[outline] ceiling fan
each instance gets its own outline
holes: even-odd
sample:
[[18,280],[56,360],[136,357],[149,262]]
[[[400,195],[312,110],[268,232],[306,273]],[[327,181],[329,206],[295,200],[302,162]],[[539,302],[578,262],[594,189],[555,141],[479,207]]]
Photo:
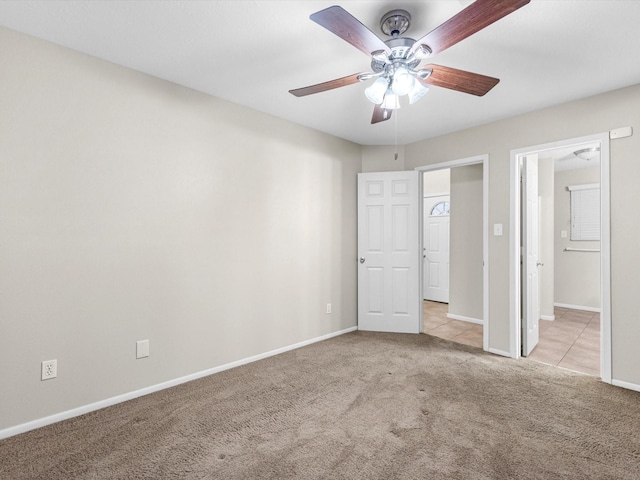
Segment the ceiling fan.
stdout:
[[385,42],[340,6],[333,6],[312,14],[309,18],[371,57],[371,72],[362,72],[311,86],[290,90],[290,93],[298,97],[314,94],[372,79],[377,79],[364,91],[367,98],[375,104],[371,123],[375,124],[389,119],[393,110],[400,107],[399,97],[407,95],[411,105],[427,93],[430,84],[482,97],[498,83],[499,79],[449,67],[432,64],[425,65],[418,69],[421,62],[432,55],[441,52],[527,4],[531,0],[477,0],[470,5],[418,40],[400,36],[410,27],[411,15],[405,10],[392,10],[382,17],[380,26],[383,33],[392,38]]

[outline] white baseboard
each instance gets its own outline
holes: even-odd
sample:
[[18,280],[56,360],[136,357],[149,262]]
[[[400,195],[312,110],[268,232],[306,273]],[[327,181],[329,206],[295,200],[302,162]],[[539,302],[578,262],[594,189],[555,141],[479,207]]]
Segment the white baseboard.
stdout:
[[602,312],[600,308],[584,306],[573,305],[569,304],[558,303],[554,303],[554,306],[559,307],[572,309],[576,310],[580,310],[599,313]]
[[338,336],[357,330],[355,326],[274,350],[205,370],[164,382],[86,405],[1,430],[0,431],[0,440],[91,412],[172,387],[233,368],[260,360]]
[[448,313],[446,315],[448,319],[449,318],[453,319],[467,322],[477,324],[484,325],[484,320],[474,318]]
[[615,386],[621,387],[627,389],[636,391],[640,392],[640,385],[627,382],[614,379],[613,378],[611,384]]
[[555,319],[555,315],[549,315],[551,316],[545,315],[540,315],[540,319],[550,321],[554,321]]

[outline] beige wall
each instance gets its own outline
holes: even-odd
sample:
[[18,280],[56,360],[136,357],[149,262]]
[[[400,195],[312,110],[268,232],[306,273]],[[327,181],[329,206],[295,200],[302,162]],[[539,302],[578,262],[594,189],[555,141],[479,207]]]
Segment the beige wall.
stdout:
[[[6,428],[334,332],[356,326],[356,175],[362,167],[360,146],[5,29],[0,29],[0,270],[0,385],[0,429]],[[40,361],[58,359],[58,379],[40,382]],[[149,338],[151,357],[135,361],[135,341]],[[333,314],[325,314],[325,303],[332,303]]]
[[404,153],[404,146],[362,146],[362,172],[369,172],[400,171],[405,170]]
[[[366,166],[394,170],[489,154],[489,224],[503,223],[506,235],[490,238],[490,348],[501,351],[509,350],[509,151],[514,149],[631,126],[637,133],[640,123],[640,86],[634,86],[405,146],[401,160],[393,160],[393,147],[368,149],[41,41],[0,28],[0,201],[2,216],[0,235],[0,335],[1,429],[356,325],[356,173]],[[640,322],[636,322],[640,301],[635,287],[640,266],[640,221],[637,217],[640,137],[636,135],[611,142],[612,336],[614,379],[640,385]],[[59,378],[40,382],[40,361],[58,358]],[[151,358],[135,361],[135,340],[151,339]],[[324,314],[328,302],[333,303],[333,315]]]
[[554,166],[552,158],[539,158],[538,165],[538,177],[539,181],[538,190],[540,201],[539,205],[540,211],[540,250],[539,262],[543,264],[539,267],[540,295],[540,312],[541,318],[554,319],[554,277],[555,273],[554,256]]
[[483,320],[483,164],[478,164],[451,168],[451,198],[450,233],[450,291],[449,314],[479,320]]
[[[510,227],[510,150],[517,149],[604,132],[623,126],[631,126],[637,132],[640,127],[640,85],[626,88],[499,121],[405,146],[405,168],[412,169],[421,165],[432,164],[484,154],[489,154],[489,224],[502,223],[507,234]],[[640,220],[635,211],[640,203],[640,190],[637,186],[637,180],[640,176],[640,163],[637,158],[640,147],[640,137],[637,133],[630,137],[611,141],[611,207],[612,333],[612,370],[614,380],[640,385],[640,322],[635,321],[640,310],[640,298],[637,294],[637,273],[640,269],[640,251],[637,247],[637,238],[640,233]],[[511,321],[509,310],[509,234],[498,237],[490,235],[489,348],[508,353]],[[425,151],[429,152],[428,160],[423,156]]]
[[[555,303],[599,309],[601,304],[600,297],[600,254],[592,252],[564,252],[565,247],[591,249],[600,249],[600,241],[570,241],[570,193],[566,186],[600,183],[600,167],[585,168],[556,172],[555,179],[555,194],[556,198],[555,211]],[[567,232],[567,238],[560,238],[563,230]]]
[[423,195],[424,197],[450,193],[450,169],[442,169],[440,170],[431,171],[423,173]]

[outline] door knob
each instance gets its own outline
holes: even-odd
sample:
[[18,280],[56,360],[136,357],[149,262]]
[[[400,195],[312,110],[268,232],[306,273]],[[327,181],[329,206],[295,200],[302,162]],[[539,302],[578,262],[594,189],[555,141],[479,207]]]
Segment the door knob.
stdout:
[[365,261],[366,260],[365,257],[360,257],[359,262],[360,260],[360,262],[362,265]]

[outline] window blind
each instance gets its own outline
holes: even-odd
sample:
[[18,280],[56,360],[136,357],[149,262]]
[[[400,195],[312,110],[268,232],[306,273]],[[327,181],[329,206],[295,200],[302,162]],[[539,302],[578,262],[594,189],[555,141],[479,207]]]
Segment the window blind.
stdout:
[[568,186],[570,193],[571,221],[570,240],[575,241],[600,241],[600,184],[590,184],[586,185]]

